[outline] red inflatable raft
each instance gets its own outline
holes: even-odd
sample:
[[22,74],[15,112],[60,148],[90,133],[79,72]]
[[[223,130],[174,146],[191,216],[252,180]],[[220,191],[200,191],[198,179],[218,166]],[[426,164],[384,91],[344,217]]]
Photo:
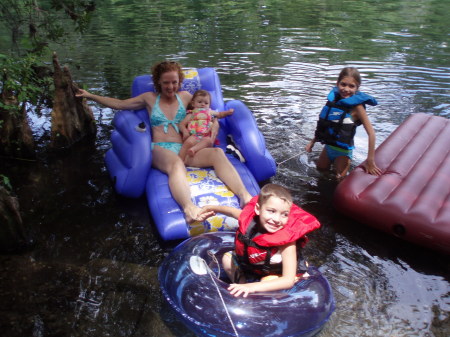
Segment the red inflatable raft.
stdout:
[[338,186],[334,195],[334,204],[337,210],[360,222],[374,227],[414,243],[450,254],[450,120],[441,117],[419,113],[410,116],[376,149],[375,156],[378,167],[382,170],[383,174],[379,177],[371,175],[365,173],[361,165],[354,169]]

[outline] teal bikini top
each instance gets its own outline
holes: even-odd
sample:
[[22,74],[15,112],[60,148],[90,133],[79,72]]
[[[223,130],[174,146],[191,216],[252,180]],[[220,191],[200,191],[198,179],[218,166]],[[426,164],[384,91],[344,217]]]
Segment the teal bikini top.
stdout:
[[173,126],[176,131],[179,132],[178,124],[183,120],[186,115],[186,110],[181,99],[177,93],[176,95],[179,105],[179,107],[176,116],[172,121],[168,119],[160,108],[159,103],[160,99],[160,95],[157,96],[154,106],[151,113],[150,122],[152,127],[162,125],[164,125],[164,133],[167,133],[169,124]]

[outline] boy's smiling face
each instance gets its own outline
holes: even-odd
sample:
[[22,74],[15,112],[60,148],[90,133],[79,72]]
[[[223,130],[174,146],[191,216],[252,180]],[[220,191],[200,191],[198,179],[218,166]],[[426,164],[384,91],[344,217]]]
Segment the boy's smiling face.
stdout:
[[258,202],[255,207],[255,213],[259,216],[260,224],[268,233],[273,233],[281,229],[288,221],[289,214],[292,204],[280,198],[273,196],[271,196],[260,206]]

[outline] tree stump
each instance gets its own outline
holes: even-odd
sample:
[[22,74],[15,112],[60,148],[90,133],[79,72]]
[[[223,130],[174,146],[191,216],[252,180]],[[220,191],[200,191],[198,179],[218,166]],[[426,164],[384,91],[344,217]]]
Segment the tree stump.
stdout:
[[69,69],[65,66],[62,70],[55,52],[53,58],[55,91],[53,109],[51,115],[51,142],[50,147],[54,149],[61,149],[69,147],[75,143],[86,137],[90,137],[95,138],[96,132],[96,125],[92,110],[90,108],[82,98],[74,97],[79,87],[73,82]]
[[18,108],[10,110],[0,107],[0,155],[8,157],[25,158],[35,158],[35,145],[31,129],[28,123],[27,114],[25,104],[19,107],[19,103],[13,94],[5,91],[1,91],[0,100],[6,105],[14,106]]
[[24,226],[19,210],[19,203],[17,199],[9,194],[7,190],[4,187],[0,186],[0,252],[11,252],[18,251],[30,245],[32,242],[29,231]]

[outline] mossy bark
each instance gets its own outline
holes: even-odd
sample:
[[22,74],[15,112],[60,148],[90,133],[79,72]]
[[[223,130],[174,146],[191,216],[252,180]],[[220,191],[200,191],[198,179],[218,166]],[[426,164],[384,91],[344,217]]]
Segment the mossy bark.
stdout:
[[51,148],[56,149],[60,149],[69,147],[75,143],[86,137],[91,137],[95,140],[96,130],[96,126],[94,117],[91,109],[82,98],[74,97],[78,87],[73,81],[68,67],[61,68],[56,53],[53,57],[55,91],[53,109],[51,115]]
[[31,129],[28,123],[26,108],[24,104],[19,103],[14,95],[8,92],[3,91],[0,95],[0,100],[6,105],[16,107],[13,109],[9,109],[0,107],[0,156],[22,158],[35,158],[35,145]]
[[9,194],[9,193],[4,187],[0,186],[0,251],[5,252],[11,252],[18,251],[30,245],[32,242],[29,231],[25,227],[22,221],[19,209],[19,203],[17,199]]

